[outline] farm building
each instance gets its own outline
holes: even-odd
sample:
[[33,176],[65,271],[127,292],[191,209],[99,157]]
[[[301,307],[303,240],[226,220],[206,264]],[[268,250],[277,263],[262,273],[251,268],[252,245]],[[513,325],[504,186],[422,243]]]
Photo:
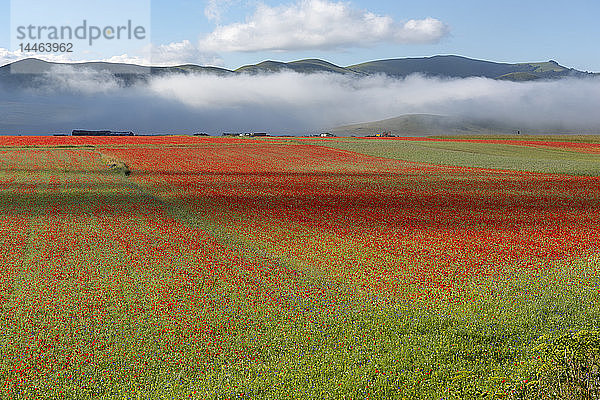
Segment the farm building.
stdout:
[[134,133],[130,131],[118,131],[100,130],[96,131],[90,130],[72,130],[72,136],[134,136]]

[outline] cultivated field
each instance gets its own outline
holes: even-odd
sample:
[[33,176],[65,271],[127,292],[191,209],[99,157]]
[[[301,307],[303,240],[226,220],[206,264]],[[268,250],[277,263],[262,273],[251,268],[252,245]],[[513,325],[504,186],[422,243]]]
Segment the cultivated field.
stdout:
[[461,139],[259,139],[171,137],[99,138],[49,137],[0,137],[0,378],[2,398],[205,399],[209,398],[438,399],[596,399],[600,385],[600,257],[600,146],[598,138],[554,141],[465,138]]

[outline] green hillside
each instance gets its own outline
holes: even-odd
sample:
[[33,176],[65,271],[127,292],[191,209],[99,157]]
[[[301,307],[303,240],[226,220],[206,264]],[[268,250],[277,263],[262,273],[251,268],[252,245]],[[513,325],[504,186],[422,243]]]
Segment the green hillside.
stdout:
[[[502,129],[494,129],[462,119],[443,116],[439,115],[419,114],[411,114],[378,121],[348,125],[334,128],[329,130],[332,133],[342,136],[368,136],[383,132],[388,132],[395,135],[410,136],[425,136],[430,135],[455,134],[497,133]],[[506,130],[502,133],[507,133]]]
[[522,134],[579,134],[600,133],[598,131],[578,129],[561,126],[539,126],[534,128],[522,126],[513,123],[460,117],[453,117],[440,115],[420,114],[410,114],[378,121],[341,126],[328,129],[329,132],[339,136],[370,136],[380,133],[387,132],[399,136],[461,135],[476,135],[480,134],[493,135],[515,135],[518,131]]
[[532,81],[541,79],[541,77],[533,73],[529,72],[512,72],[514,73],[509,73],[498,77],[495,79],[501,80],[505,80],[509,81],[518,82]]
[[552,60],[548,62],[536,63],[520,64],[529,67],[533,67],[535,72],[539,73],[552,72],[563,72],[567,70],[565,67],[561,66],[555,61]]
[[420,58],[405,58],[374,61],[343,67],[322,60],[314,59],[289,62],[265,61],[258,64],[243,66],[235,71],[257,74],[289,70],[302,73],[331,72],[358,75],[366,75],[383,74],[398,78],[402,78],[412,74],[421,74],[426,76],[459,78],[476,77],[482,77],[520,82],[542,79],[554,79],[566,77],[577,77],[594,76],[595,74],[579,71],[562,66],[555,61],[511,64],[471,59],[465,57],[449,55]]
[[265,61],[255,65],[249,65],[238,68],[235,72],[241,72],[254,74],[261,73],[268,73],[286,71],[292,71],[300,73],[318,73],[322,72],[333,73],[352,74],[354,75],[361,74],[325,61],[317,59],[308,59],[306,60],[302,60],[290,62],[289,63],[273,61]]
[[561,66],[555,61],[536,63],[521,63],[517,64],[499,63],[488,61],[476,60],[458,56],[450,55],[446,56],[436,56],[424,58],[413,58],[395,59],[375,61],[354,65],[346,68],[354,71],[368,74],[381,73],[396,77],[404,77],[412,74],[419,73],[428,76],[465,78],[470,77],[485,77],[493,79],[501,78],[520,81],[527,80],[560,78],[569,76],[582,77],[590,74]]

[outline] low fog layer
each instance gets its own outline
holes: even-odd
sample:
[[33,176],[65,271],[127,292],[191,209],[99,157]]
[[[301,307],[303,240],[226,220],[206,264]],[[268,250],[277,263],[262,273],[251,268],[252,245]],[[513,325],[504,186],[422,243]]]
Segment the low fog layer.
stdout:
[[315,74],[309,75],[287,72],[263,75],[234,75],[221,77],[212,75],[181,75],[153,78],[125,88],[109,74],[72,72],[64,69],[40,77],[34,88],[18,90],[0,89],[0,134],[19,134],[69,132],[75,128],[95,129],[130,130],[140,133],[177,133],[268,132],[274,134],[302,134],[319,132],[335,126],[378,120],[413,113],[436,114],[510,123],[519,128],[563,127],[571,130],[600,131],[600,79],[568,79],[553,81],[519,83],[493,80],[484,78],[448,79],[428,78],[416,75],[401,80],[380,76],[359,78],[336,74]]

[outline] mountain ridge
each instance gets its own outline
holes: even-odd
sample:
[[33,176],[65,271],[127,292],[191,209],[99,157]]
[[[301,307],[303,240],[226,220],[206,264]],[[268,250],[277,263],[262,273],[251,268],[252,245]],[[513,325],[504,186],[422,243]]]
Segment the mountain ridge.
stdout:
[[267,60],[257,64],[246,65],[234,70],[217,67],[188,64],[172,66],[142,66],[134,64],[99,62],[67,63],[54,63],[32,58],[17,61],[0,67],[0,82],[7,81],[11,74],[18,85],[24,81],[10,72],[21,72],[27,75],[40,75],[62,68],[69,68],[76,71],[82,69],[113,74],[127,84],[143,80],[147,77],[174,74],[182,74],[201,73],[222,75],[275,73],[285,71],[292,71],[305,74],[316,73],[334,73],[360,77],[382,74],[401,79],[414,73],[430,77],[455,78],[481,77],[518,82],[540,80],[559,79],[569,77],[598,77],[600,74],[582,71],[566,67],[553,60],[545,62],[517,63],[504,63],[474,59],[452,55],[437,55],[430,57],[383,59],[343,67],[321,59],[306,59],[288,62]]

